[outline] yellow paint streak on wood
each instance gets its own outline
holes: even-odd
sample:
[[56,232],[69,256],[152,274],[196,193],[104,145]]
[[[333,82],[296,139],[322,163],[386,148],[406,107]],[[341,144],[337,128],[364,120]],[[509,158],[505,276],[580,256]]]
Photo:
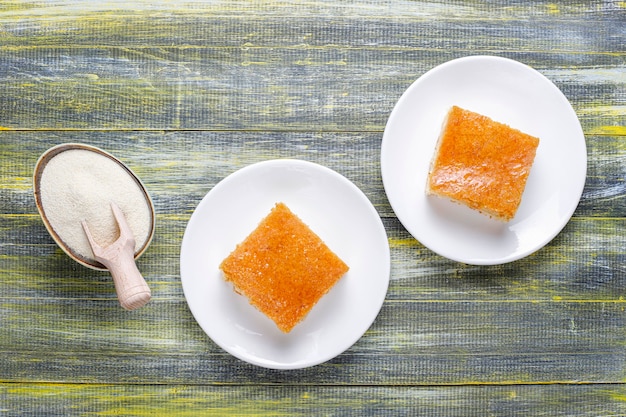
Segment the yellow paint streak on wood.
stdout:
[[30,219],[34,218],[39,217],[39,214],[32,213],[28,214],[20,213],[5,213],[0,216],[3,218],[30,218]]
[[546,5],[548,14],[552,14],[552,15],[561,13],[558,5],[553,3],[551,3]]
[[391,247],[392,246],[397,246],[395,247],[402,246],[418,246],[418,244],[416,240],[412,238],[400,239],[393,238],[389,238],[388,241]]
[[191,213],[185,214],[181,214],[169,213],[167,214],[160,214],[159,213],[158,218],[162,220],[173,221],[188,221],[191,215]]
[[626,393],[622,392],[609,391],[610,398],[617,401],[626,402]]
[[[580,305],[589,304],[612,304],[617,305],[626,304],[626,300],[622,297],[614,299],[586,299],[564,298],[561,296],[556,296],[557,300],[552,297],[551,298],[533,299],[467,299],[466,302],[470,302],[474,304],[540,304],[545,304],[558,302],[565,304],[576,304]],[[443,304],[448,303],[452,304],[459,303],[460,299],[426,299],[416,302],[421,304],[434,303],[439,303]],[[398,303],[415,302],[412,300],[387,300],[386,303],[390,304]]]
[[601,135],[622,136],[626,136],[626,126],[599,126],[589,130],[588,135]]

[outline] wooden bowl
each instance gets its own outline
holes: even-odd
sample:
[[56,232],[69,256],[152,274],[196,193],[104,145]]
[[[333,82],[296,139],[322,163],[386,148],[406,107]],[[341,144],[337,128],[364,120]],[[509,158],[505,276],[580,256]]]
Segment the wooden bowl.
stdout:
[[155,229],[155,215],[153,203],[145,187],[138,177],[122,162],[110,154],[98,148],[84,144],[74,143],[66,143],[52,147],[41,156],[36,163],[33,178],[34,194],[37,208],[46,228],[59,247],[71,258],[82,265],[95,270],[108,270],[105,266],[99,262],[76,253],[63,241],[51,225],[46,215],[45,209],[42,204],[40,187],[42,174],[49,161],[60,153],[70,150],[84,150],[97,153],[108,158],[116,163],[127,172],[130,177],[135,181],[143,193],[151,215],[151,223],[147,239],[143,245],[135,250],[134,258],[136,259],[143,254],[149,245],[153,237]]

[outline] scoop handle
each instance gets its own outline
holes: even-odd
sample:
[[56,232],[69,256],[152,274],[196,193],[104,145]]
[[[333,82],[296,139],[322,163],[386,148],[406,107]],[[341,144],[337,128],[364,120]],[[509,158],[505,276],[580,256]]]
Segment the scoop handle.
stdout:
[[141,307],[148,303],[151,298],[151,292],[146,282],[137,267],[134,258],[134,247],[129,250],[120,250],[115,255],[105,259],[100,260],[108,269],[113,279],[118,299],[122,307],[127,310],[133,310]]

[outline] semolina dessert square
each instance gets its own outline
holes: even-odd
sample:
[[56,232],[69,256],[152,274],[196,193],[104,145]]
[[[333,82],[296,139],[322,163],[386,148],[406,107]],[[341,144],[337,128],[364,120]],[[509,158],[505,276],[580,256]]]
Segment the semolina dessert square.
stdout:
[[250,303],[272,320],[282,332],[289,333],[350,268],[304,223],[284,203],[279,202],[251,233],[221,262],[220,267],[226,280],[232,282],[235,291],[247,297]]
[[445,197],[503,221],[510,221],[515,215],[520,204],[529,174],[534,161],[539,139],[480,114],[453,105],[448,113],[439,138],[429,172],[426,189],[428,194]]

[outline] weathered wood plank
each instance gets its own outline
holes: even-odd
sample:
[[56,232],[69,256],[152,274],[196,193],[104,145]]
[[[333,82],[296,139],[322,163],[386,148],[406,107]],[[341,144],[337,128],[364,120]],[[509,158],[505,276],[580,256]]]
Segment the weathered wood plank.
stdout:
[[[155,48],[148,50],[134,47],[116,48],[95,46],[90,48],[46,47],[0,50],[0,108],[3,127],[15,129],[176,129],[308,131],[382,131],[393,106],[407,87],[424,72],[445,61],[479,52],[471,48],[461,51],[385,49],[377,51],[331,46],[319,48]],[[517,59],[542,71],[561,88],[579,114],[585,132],[589,134],[624,134],[623,124],[626,99],[623,55],[609,55],[574,52],[556,54],[546,51],[522,53],[496,53]]]
[[[178,132],[36,131],[30,132],[0,131],[0,158],[8,162],[0,165],[0,213],[15,215],[36,213],[32,191],[32,175],[37,158],[50,147],[63,142],[81,142],[100,147],[112,153],[129,165],[145,183],[153,198],[158,214],[189,216],[204,195],[219,181],[236,170],[252,163],[275,158],[296,158],[312,161],[332,168],[352,181],[363,191],[383,217],[395,217],[386,197],[380,174],[379,154],[382,134],[377,132],[369,133],[271,132],[216,132],[194,131]],[[624,179],[626,171],[626,149],[623,136],[587,136],[588,158],[588,174],[582,198],[574,217],[615,218],[626,216],[626,183]],[[16,235],[29,236],[21,231]]]
[[[385,223],[390,242],[392,261],[392,279],[387,298],[397,300],[452,300],[517,301],[588,300],[613,302],[623,299],[626,285],[626,239],[621,231],[626,227],[625,219],[592,220],[588,219],[574,219],[554,241],[533,255],[513,263],[497,266],[471,266],[448,260],[435,254],[414,240],[396,220],[387,219]],[[7,219],[4,223],[3,240],[21,234],[21,240],[3,244],[0,249],[2,260],[0,271],[3,275],[3,294],[5,298],[45,299],[56,292],[64,298],[113,300],[115,296],[107,274],[86,269],[76,264],[55,245],[36,216],[31,216],[28,228],[19,224],[25,218]],[[180,244],[186,223],[184,219],[158,215],[158,230],[168,230],[158,234],[148,250],[138,261],[142,271],[153,286],[154,297],[166,299],[181,299],[182,293],[179,284],[179,264]]]
[[316,384],[397,385],[537,383],[573,383],[578,382],[621,383],[626,365],[624,300],[548,301],[522,300],[498,301],[387,301],[375,323],[353,347],[329,363],[305,370],[285,372],[266,370],[244,363],[222,351],[198,327],[183,300],[155,298],[150,304],[133,314],[123,311],[112,296],[106,299],[85,299],[61,288],[57,291],[51,290],[46,298],[2,298],[3,335],[0,346],[4,359],[0,364],[0,373],[4,381],[114,383],[180,383],[184,384],[280,382],[305,381]]
[[[327,1],[314,2],[272,1],[259,4],[212,2],[164,2],[157,5],[152,2],[136,1],[131,4],[112,3],[58,2],[52,4],[24,2],[24,6],[0,8],[4,44],[8,46],[77,45],[104,43],[110,45],[147,44],[161,46],[176,44],[187,46],[238,46],[323,45],[380,46],[409,48],[466,49],[468,44],[478,49],[482,46],[494,50],[563,50],[569,48],[581,52],[607,52],[624,51],[618,36],[607,36],[607,29],[622,29],[624,7],[618,2],[521,2],[493,5],[482,2],[462,2],[451,4],[445,1],[396,2],[392,1],[368,2],[349,1],[339,2]],[[283,24],[288,17],[289,25]]]
[[462,415],[499,416],[529,415],[559,417],[578,415],[583,416],[615,416],[626,414],[626,392],[621,385],[513,386],[486,387],[482,386],[454,387],[360,387],[263,386],[255,387],[173,385],[132,385],[126,386],[63,384],[0,384],[0,411],[8,417],[25,415],[51,417],[71,415],[108,415],[143,416],[166,415],[174,417],[235,415],[240,416],[275,416],[279,415],[300,416],[322,415],[335,416],[352,415],[389,417],[415,415],[458,416]]
[[[2,125],[13,128],[248,129],[381,130],[395,101],[412,81],[432,67],[455,57],[480,53],[494,53],[523,61],[543,72],[562,89],[575,106],[587,133],[624,134],[624,41],[623,8],[590,2],[562,5],[535,3],[505,7],[488,7],[470,3],[461,8],[441,2],[408,2],[398,9],[389,3],[373,5],[320,3],[312,4],[275,3],[261,9],[237,5],[236,16],[225,4],[197,3],[169,3],[159,6],[142,2],[129,8],[122,4],[95,6],[64,4],[11,7],[0,12],[4,38],[0,51]],[[289,10],[290,24],[285,26],[283,13]],[[246,102],[246,112],[239,111]]]

